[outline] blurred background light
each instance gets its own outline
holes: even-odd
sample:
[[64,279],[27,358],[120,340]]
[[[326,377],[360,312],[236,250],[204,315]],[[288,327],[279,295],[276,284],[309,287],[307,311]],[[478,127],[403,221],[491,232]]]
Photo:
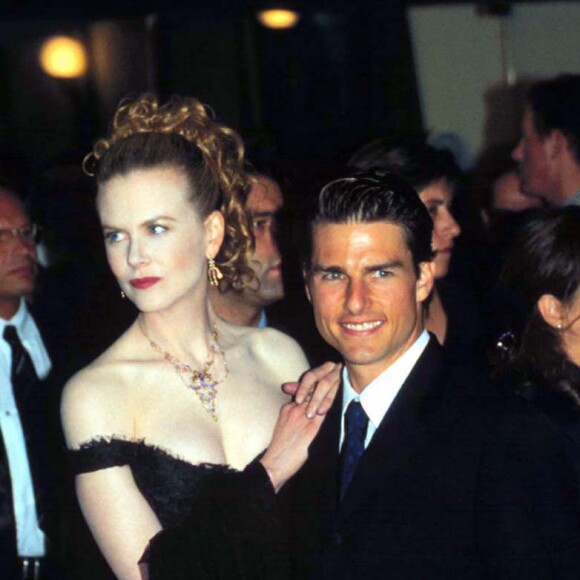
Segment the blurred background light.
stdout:
[[63,36],[55,36],[44,42],[40,50],[40,61],[42,68],[48,75],[59,78],[77,78],[82,76],[86,73],[87,67],[87,58],[85,48],[81,42],[71,37]]
[[258,21],[265,27],[273,29],[286,29],[294,27],[300,19],[300,15],[295,11],[287,9],[267,9],[259,12],[257,16]]

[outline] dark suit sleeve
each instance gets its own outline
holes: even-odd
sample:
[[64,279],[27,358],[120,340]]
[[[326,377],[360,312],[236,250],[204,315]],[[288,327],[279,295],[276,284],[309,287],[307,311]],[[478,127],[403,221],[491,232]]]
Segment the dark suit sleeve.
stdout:
[[580,530],[578,462],[578,450],[566,436],[538,414],[522,413],[509,417],[490,442],[483,455],[476,501],[479,548],[489,578],[539,580],[552,579],[565,580],[580,579]]
[[164,529],[152,539],[141,562],[148,566],[150,580],[195,580],[228,580],[234,578],[242,580],[286,580],[288,571],[288,566],[274,507],[275,493],[269,478],[261,464],[256,459],[242,472],[227,470],[209,473],[203,478],[191,507],[191,513],[186,522],[178,527]]

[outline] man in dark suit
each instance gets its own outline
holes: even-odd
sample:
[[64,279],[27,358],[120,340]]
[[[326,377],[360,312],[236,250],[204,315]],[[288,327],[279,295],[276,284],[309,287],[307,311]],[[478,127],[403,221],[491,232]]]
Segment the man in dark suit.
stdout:
[[580,577],[580,523],[578,481],[567,441],[551,431],[521,400],[497,394],[485,375],[475,370],[450,366],[436,340],[424,330],[423,313],[433,282],[430,217],[414,191],[396,176],[363,175],[333,181],[322,190],[311,231],[312,249],[305,269],[306,283],[318,329],[326,341],[341,353],[345,362],[342,388],[312,446],[305,466],[281,493],[280,501],[285,517],[295,577],[317,579],[375,579],[576,578]]
[[[46,530],[57,518],[62,521],[66,514],[55,514],[57,493],[63,486],[55,472],[61,466],[58,461],[56,428],[58,399],[52,396],[47,380],[52,368],[52,362],[43,337],[27,303],[35,289],[38,266],[36,246],[36,226],[32,223],[22,202],[11,190],[1,187],[0,192],[0,577],[6,580],[19,579],[61,579],[65,577],[63,571],[55,567],[53,560],[47,557],[53,546],[48,545]],[[46,516],[52,510],[53,518]]]

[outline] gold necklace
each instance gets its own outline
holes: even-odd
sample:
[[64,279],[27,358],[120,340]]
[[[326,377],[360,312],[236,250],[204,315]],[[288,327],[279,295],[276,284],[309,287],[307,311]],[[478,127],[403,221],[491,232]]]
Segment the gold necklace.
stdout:
[[[212,335],[215,344],[210,346],[210,354],[207,360],[203,364],[202,370],[192,369],[190,365],[184,363],[179,359],[167,351],[165,351],[154,341],[149,337],[142,326],[141,320],[139,322],[139,328],[147,340],[154,351],[162,355],[164,359],[172,365],[178,375],[183,381],[188,388],[192,389],[199,399],[203,407],[210,415],[214,421],[218,421],[216,409],[217,385],[224,381],[227,377],[229,373],[227,362],[223,349],[219,346],[217,328],[214,326],[212,330]],[[218,379],[214,378],[212,371],[217,354],[223,357],[224,370],[224,375]]]

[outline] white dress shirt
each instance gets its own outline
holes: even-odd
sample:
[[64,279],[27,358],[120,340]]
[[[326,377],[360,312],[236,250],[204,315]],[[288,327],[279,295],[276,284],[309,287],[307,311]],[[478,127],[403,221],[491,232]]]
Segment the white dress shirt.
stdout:
[[22,299],[19,309],[12,319],[8,321],[0,318],[0,428],[4,441],[11,479],[11,483],[17,534],[17,545],[18,555],[22,557],[40,557],[45,555],[45,537],[39,525],[32,480],[23,430],[11,383],[11,346],[2,338],[6,325],[14,325],[24,348],[29,354],[38,376],[43,379],[50,373],[51,362],[38,329],[26,306],[25,300]]
[[268,327],[268,323],[266,313],[264,309],[263,309],[261,313],[260,319],[258,324],[258,328],[264,328]]
[[563,203],[563,206],[580,206],[580,190],[578,190],[570,197]]
[[347,408],[352,400],[359,400],[369,420],[365,442],[366,449],[397,394],[429,342],[429,334],[425,329],[416,340],[399,358],[377,377],[359,394],[352,387],[346,366],[342,370],[343,390],[341,432],[339,447],[340,452],[344,436],[344,416]]

